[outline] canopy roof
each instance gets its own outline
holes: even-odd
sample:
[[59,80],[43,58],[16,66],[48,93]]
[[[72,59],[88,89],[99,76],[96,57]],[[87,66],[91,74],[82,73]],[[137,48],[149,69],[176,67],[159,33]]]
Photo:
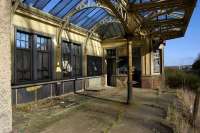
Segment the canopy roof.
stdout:
[[85,29],[89,31],[89,32],[94,31],[100,35],[104,39],[118,37],[123,37],[128,34],[128,35],[132,34],[136,36],[146,35],[154,37],[159,37],[165,39],[170,39],[184,36],[187,27],[191,16],[193,11],[196,4],[196,0],[19,0],[24,5],[32,7],[41,10],[46,13],[50,14],[60,19],[67,20],[71,23]]

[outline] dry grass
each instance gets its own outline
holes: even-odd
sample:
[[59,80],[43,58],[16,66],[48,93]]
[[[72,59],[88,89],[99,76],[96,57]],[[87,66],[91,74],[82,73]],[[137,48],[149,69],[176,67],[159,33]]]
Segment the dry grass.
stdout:
[[[175,103],[168,108],[167,120],[171,122],[171,123],[175,125],[176,131],[178,133],[197,133],[199,129],[197,129],[198,127],[196,129],[192,129],[190,123],[191,118],[193,110],[193,107],[195,96],[194,92],[188,90],[184,90],[180,89],[181,90],[177,90],[177,94],[178,102]],[[199,116],[198,119],[200,120]],[[200,115],[200,112],[199,113]]]
[[177,96],[180,100],[181,104],[187,109],[188,109],[191,114],[193,110],[193,107],[195,96],[194,92],[188,90],[184,90],[180,89],[181,90],[177,90]]
[[174,125],[175,127],[175,132],[178,133],[189,133],[190,127],[189,123],[188,123],[187,119],[185,119],[180,111],[178,111],[178,109],[176,105],[174,105],[176,104],[172,105],[169,107],[168,108],[167,117],[167,121],[168,121]]

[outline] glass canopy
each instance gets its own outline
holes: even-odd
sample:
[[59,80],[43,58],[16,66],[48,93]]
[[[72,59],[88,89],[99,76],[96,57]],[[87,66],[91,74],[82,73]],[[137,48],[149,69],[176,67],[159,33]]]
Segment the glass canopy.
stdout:
[[[63,19],[66,16],[73,12],[75,12],[76,13],[72,15],[70,19],[70,22],[78,26],[89,30],[90,29],[97,23],[110,14],[103,8],[96,6],[91,6],[96,4],[96,0],[23,0],[23,4],[24,3],[27,5],[41,10],[52,15]],[[80,4],[91,5],[80,10],[77,10],[77,6]]]
[[[148,27],[152,31],[159,32],[160,34],[164,31],[180,31],[183,29],[180,33],[184,33],[186,28],[184,28],[182,23],[178,23],[184,19],[185,19],[186,9],[179,5],[186,3],[178,3],[179,1],[155,0],[109,0],[112,5],[117,9],[117,8],[122,6],[127,11],[136,13],[143,22],[141,27]],[[22,0],[23,3],[29,6],[36,8],[45,12],[52,15],[62,19],[66,18],[69,19],[70,23],[85,29],[89,31],[101,22],[102,22],[109,17],[113,17],[108,10],[108,9],[98,5],[97,0]],[[124,30],[124,21],[121,23],[107,23],[107,25],[100,26],[100,28],[94,32],[96,32],[101,35],[102,38],[114,37],[119,36],[123,36],[125,33],[125,29],[128,30],[126,26]],[[117,10],[122,17],[127,15],[121,14],[125,10],[120,10]],[[144,24],[148,23],[149,21],[152,25],[145,25]],[[189,23],[189,17],[187,18]],[[125,22],[126,24],[126,19]],[[188,25],[183,25],[186,26]],[[123,27],[122,24],[123,23]]]

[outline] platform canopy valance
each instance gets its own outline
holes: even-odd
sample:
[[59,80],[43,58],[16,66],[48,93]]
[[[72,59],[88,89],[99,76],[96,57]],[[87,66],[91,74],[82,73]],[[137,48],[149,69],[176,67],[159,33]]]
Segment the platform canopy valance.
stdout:
[[119,37],[123,37],[126,35],[131,35],[134,37],[140,37],[144,36],[157,37],[161,38],[165,40],[184,36],[186,30],[191,16],[193,11],[196,4],[196,0],[13,0],[16,1],[20,1],[21,5],[25,5],[29,7],[38,9],[46,13],[84,29],[90,32],[95,32],[99,34],[103,39]]

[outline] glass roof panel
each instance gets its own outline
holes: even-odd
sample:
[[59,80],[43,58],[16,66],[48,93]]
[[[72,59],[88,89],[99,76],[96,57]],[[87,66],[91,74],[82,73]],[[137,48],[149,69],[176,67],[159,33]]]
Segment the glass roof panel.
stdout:
[[24,0],[23,2],[28,5],[31,6],[33,6],[36,2],[38,0]]
[[88,19],[92,18],[92,16],[96,14],[100,9],[101,8],[96,8],[88,14],[83,16],[85,17],[76,23],[74,24],[78,24],[76,25],[80,26],[85,23]]
[[56,15],[66,7],[70,2],[70,0],[60,0],[62,1],[58,1],[60,2],[56,4],[49,12],[50,14],[55,15]]
[[90,29],[91,28],[99,21],[108,15],[108,14],[104,9],[100,8],[88,8],[86,9],[81,11],[77,13],[72,17],[71,22],[76,25],[77,25],[86,29]]
[[33,6],[41,10],[52,0],[37,0]]
[[[90,29],[91,28],[97,23],[108,15],[110,14],[104,9],[100,7],[94,7],[95,5],[96,0],[24,0],[23,3],[41,10],[57,17],[62,18],[70,13],[70,12],[75,11],[77,10],[77,13],[74,15],[70,17],[70,22],[78,26],[86,29]],[[86,7],[82,9],[79,11],[76,8],[78,4],[86,4]],[[117,1],[115,0],[109,0],[113,3]],[[91,4],[91,8],[90,6]]]
[[182,19],[184,17],[185,13],[184,11],[177,11],[170,13],[168,16],[168,18],[173,18]]
[[71,22],[75,24],[82,20],[83,19],[90,13],[94,10],[96,9],[94,8],[90,8],[83,10],[74,15],[71,19]]
[[99,12],[94,15],[92,16],[94,17],[92,17],[86,22],[82,25],[80,26],[85,28],[87,29],[90,29],[91,28],[102,19],[107,16],[107,13],[105,11],[101,10]]
[[48,12],[51,10],[53,9],[51,8],[53,8],[61,1],[63,0],[52,0],[44,7],[43,11]]
[[129,0],[129,3],[136,3],[137,4],[142,3],[151,2],[151,0]]
[[75,9],[75,8],[79,3],[81,0],[71,0],[69,4],[68,2],[68,6],[67,4],[56,16],[62,18],[66,15],[71,11],[73,10],[71,9]]

